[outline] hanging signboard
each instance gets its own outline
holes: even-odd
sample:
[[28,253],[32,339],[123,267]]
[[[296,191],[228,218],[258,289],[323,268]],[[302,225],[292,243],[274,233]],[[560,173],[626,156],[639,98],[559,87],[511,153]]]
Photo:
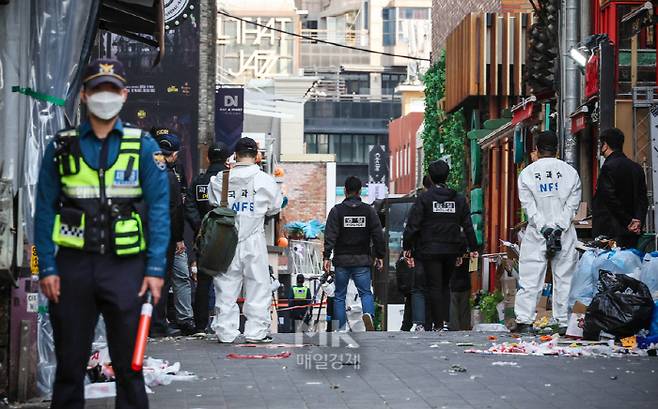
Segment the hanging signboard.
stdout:
[[388,178],[389,174],[388,157],[385,145],[370,145],[369,150],[368,183],[368,201],[373,202],[374,200],[387,198],[388,193]]
[[217,87],[215,95],[215,140],[226,144],[232,152],[243,131],[244,111],[244,87]]

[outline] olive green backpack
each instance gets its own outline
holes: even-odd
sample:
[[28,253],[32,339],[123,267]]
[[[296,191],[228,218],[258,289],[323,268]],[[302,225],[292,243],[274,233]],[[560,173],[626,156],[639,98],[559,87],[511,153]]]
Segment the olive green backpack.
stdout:
[[222,173],[222,190],[220,206],[207,213],[202,221],[200,231],[196,243],[198,258],[197,262],[199,271],[213,277],[223,273],[227,271],[235,255],[238,239],[238,233],[235,225],[236,217],[236,212],[228,207],[228,196],[229,174],[230,170],[227,170]]

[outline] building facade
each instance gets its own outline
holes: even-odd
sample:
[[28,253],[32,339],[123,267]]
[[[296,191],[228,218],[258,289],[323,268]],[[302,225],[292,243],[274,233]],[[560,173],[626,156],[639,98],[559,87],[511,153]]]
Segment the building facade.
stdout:
[[363,49],[382,51],[386,53],[429,58],[431,46],[431,0],[397,0],[393,1],[371,0],[307,0],[297,2],[303,13],[301,33],[314,38],[341,43],[361,50],[341,48],[304,39],[301,45],[301,67],[306,75],[311,75],[319,78],[305,107],[305,148],[307,153],[332,153],[336,155],[336,173],[337,197],[342,196],[342,183],[347,176],[356,175],[366,183],[368,179],[368,151],[372,145],[388,145],[389,122],[402,114],[402,102],[398,86],[403,83],[420,83],[419,75],[428,68],[428,62],[364,52]]
[[445,47],[448,36],[453,31],[466,15],[470,13],[505,13],[528,12],[532,11],[532,6],[528,0],[432,0],[432,59],[435,60],[439,55],[441,50]]
[[416,147],[417,134],[420,128],[425,115],[421,112],[412,112],[392,121],[389,126],[390,171],[390,193],[394,194],[405,195],[414,193],[416,189],[416,161],[417,145]]

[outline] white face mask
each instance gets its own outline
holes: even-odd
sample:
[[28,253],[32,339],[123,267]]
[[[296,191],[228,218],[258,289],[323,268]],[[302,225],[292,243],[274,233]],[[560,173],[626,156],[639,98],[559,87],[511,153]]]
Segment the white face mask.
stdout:
[[86,104],[90,112],[97,117],[104,120],[108,120],[113,118],[118,115],[121,110],[124,103],[123,95],[108,91],[101,91],[88,96]]

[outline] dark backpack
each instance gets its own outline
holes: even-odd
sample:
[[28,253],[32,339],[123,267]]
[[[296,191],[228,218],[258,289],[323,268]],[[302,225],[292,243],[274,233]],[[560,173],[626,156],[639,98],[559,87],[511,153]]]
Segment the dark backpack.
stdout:
[[196,243],[198,258],[197,264],[200,272],[214,277],[227,271],[235,255],[238,239],[238,233],[235,223],[237,213],[232,209],[228,208],[228,190],[229,170],[223,172],[222,195],[220,207],[215,208],[205,215],[202,221],[200,231]]

